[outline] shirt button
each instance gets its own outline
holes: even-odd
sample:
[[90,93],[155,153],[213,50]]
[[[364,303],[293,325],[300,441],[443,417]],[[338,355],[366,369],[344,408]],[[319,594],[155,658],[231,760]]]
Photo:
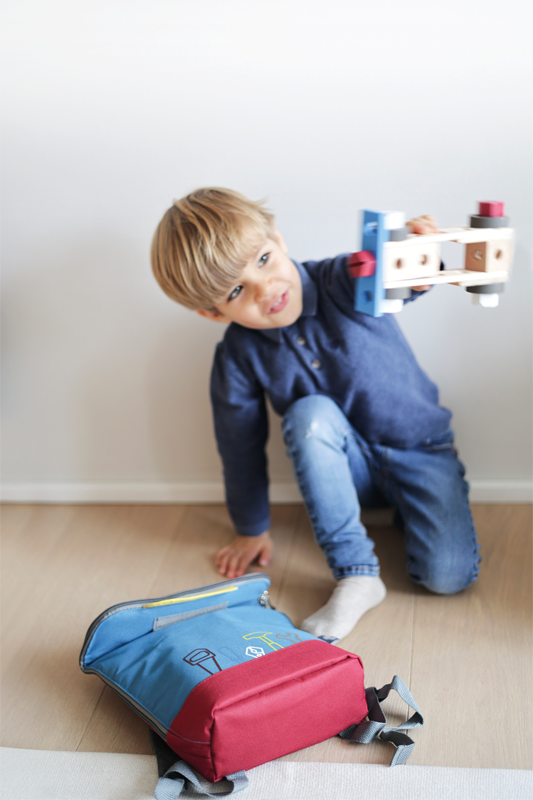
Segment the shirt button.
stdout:
[[306,343],[306,339],[302,336],[298,336],[296,340],[296,343],[301,346],[304,346]]
[[321,363],[318,359],[314,359],[311,363],[311,365],[314,369],[318,369],[321,367]]

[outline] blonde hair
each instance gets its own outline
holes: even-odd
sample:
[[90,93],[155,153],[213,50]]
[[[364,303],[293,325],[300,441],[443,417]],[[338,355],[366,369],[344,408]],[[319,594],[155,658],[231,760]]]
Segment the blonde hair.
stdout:
[[273,238],[275,231],[274,217],[264,206],[262,201],[254,203],[235,191],[219,188],[202,188],[173,203],[164,215],[155,232],[151,248],[151,262],[154,275],[161,288],[173,300],[191,309],[213,310],[240,277],[241,272],[265,239]]

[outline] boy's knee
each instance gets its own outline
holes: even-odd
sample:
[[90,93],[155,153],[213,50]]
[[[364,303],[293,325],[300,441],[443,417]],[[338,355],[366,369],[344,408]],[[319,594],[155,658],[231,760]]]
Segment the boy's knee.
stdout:
[[478,574],[478,564],[476,560],[474,563],[466,563],[459,565],[453,565],[439,558],[432,563],[427,564],[424,577],[412,575],[414,580],[422,585],[429,591],[436,594],[448,595],[455,594],[467,588],[475,582]]
[[424,584],[426,589],[436,594],[449,595],[455,594],[468,588],[474,582],[476,578],[470,575],[462,579],[456,576],[452,577],[446,576],[437,576],[431,576],[429,580]]
[[296,434],[298,438],[310,438],[329,428],[338,426],[342,421],[344,416],[335,402],[325,395],[309,395],[295,401],[286,412],[282,421],[282,427],[285,439],[289,430]]

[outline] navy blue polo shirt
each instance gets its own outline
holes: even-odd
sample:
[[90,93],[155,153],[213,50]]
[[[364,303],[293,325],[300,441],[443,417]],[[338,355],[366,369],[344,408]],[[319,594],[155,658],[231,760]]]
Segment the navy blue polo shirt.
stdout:
[[282,417],[294,401],[311,394],[326,395],[336,402],[351,424],[366,441],[400,449],[408,449],[447,430],[452,414],[439,405],[438,389],[419,366],[393,315],[389,313],[375,319],[354,310],[354,282],[346,272],[346,255],[318,262],[295,263],[302,280],[303,312],[295,323],[284,328],[253,330],[231,322],[216,349],[211,378],[211,396],[217,445],[222,459],[228,508],[237,531],[241,535],[258,535],[269,528],[268,481],[265,447],[268,436],[268,422],[264,396]]

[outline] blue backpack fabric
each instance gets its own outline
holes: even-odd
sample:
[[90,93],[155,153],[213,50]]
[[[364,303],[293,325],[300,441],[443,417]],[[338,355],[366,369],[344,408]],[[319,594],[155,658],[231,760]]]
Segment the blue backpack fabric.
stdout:
[[[405,684],[398,677],[381,689],[365,689],[361,658],[295,627],[286,615],[272,608],[268,596],[269,576],[257,573],[164,597],[121,603],[102,612],[89,627],[79,659],[82,671],[99,675],[150,727],[161,774],[155,798],[166,800],[177,797],[186,781],[201,786],[193,769],[208,780],[230,779],[236,792],[248,785],[244,770],[336,735],[351,741],[369,742],[378,736],[395,744],[397,748],[392,764],[405,763],[415,743],[403,731],[424,723],[418,709]],[[415,711],[410,720],[396,728],[388,728],[379,702],[394,688]],[[169,767],[170,752],[180,757]]]

